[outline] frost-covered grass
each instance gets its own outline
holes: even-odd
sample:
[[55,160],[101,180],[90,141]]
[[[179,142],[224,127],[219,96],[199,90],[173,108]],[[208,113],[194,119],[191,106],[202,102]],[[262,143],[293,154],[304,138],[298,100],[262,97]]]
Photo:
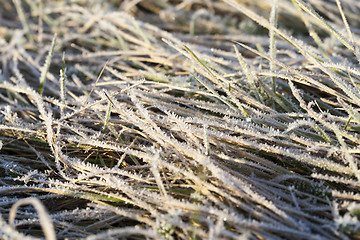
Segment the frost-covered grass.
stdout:
[[360,140],[360,2],[356,0],[247,0],[203,1],[151,0],[141,1],[61,0],[6,0],[0,2],[0,214],[0,239],[7,239],[272,239],[360,239],[360,172],[359,168]]

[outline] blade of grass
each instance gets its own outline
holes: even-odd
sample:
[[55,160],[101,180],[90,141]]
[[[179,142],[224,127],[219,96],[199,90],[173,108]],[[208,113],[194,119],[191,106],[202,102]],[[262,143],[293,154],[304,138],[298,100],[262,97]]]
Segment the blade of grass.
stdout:
[[61,103],[63,104],[60,109],[61,117],[63,116],[64,112],[64,107],[63,105],[65,104],[66,94],[65,83],[66,79],[65,72],[65,52],[63,52],[62,63],[63,61],[62,69],[60,71],[60,95]]
[[44,85],[46,81],[46,76],[49,70],[55,46],[56,38],[57,38],[57,34],[54,34],[54,37],[53,37],[49,53],[47,57],[44,65],[41,72],[40,81],[39,94],[42,94],[44,89]]
[[[273,60],[276,59],[277,50],[276,45],[276,38],[274,29],[278,28],[277,27],[278,11],[278,0],[273,0],[272,11],[271,9],[270,20],[270,25],[274,26],[270,29],[269,30],[270,46],[269,50],[271,59]],[[270,61],[270,71],[274,73],[276,70],[276,64],[273,62],[275,61]],[[276,91],[276,77],[272,77],[272,89],[275,94]]]
[[96,80],[95,85],[94,83],[93,87],[90,92],[88,96],[83,104],[83,105],[87,105],[86,104],[88,101],[92,93],[95,88],[97,83],[102,75],[104,70],[105,70],[107,63],[108,65],[109,60],[107,60],[104,65]]
[[296,0],[296,1],[301,8],[306,12],[313,16],[315,20],[317,20],[320,26],[325,30],[326,30],[331,33],[341,42],[349,49],[354,52],[354,46],[340,33],[336,30],[321,17],[310,5],[306,3],[301,0]]
[[53,222],[47,212],[43,204],[36,198],[26,198],[20,200],[13,205],[10,211],[9,218],[10,225],[12,225],[14,229],[15,227],[14,221],[16,216],[17,210],[21,205],[27,205],[31,204],[36,210],[38,212],[39,220],[41,226],[45,236],[47,240],[56,240],[56,234],[54,228]]
[[112,105],[110,101],[108,103],[106,114],[104,121],[104,125],[102,131],[103,132],[105,132],[106,129],[109,121],[110,119],[111,111],[111,107]]
[[30,44],[33,44],[34,42],[31,31],[30,27],[26,19],[20,0],[13,0],[13,2],[18,13],[18,15],[20,19],[20,21],[30,42]]
[[314,40],[317,45],[320,49],[324,57],[328,60],[330,60],[330,58],[327,53],[323,45],[322,41],[314,29],[312,25],[309,21],[309,20],[304,14],[300,7],[296,1],[297,0],[291,0],[293,4],[296,8],[299,13],[302,20],[308,30],[310,35]]

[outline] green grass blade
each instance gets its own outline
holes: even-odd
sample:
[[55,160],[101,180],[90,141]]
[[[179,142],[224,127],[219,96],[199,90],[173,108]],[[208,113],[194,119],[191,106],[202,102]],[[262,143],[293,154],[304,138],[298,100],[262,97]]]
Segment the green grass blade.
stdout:
[[55,44],[57,35],[55,34],[52,40],[51,46],[47,57],[44,65],[41,72],[40,81],[39,94],[42,94],[44,90],[44,85],[46,81],[46,76],[49,70],[51,64],[51,60],[54,52]]

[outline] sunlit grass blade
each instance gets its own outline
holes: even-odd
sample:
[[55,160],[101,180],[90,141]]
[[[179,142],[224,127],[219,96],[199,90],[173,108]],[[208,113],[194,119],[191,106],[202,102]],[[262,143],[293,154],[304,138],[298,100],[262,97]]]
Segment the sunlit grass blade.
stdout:
[[42,94],[44,90],[44,86],[46,81],[47,75],[48,72],[51,64],[52,57],[54,52],[57,35],[55,34],[52,40],[51,46],[47,57],[45,61],[45,63],[41,71],[40,81],[39,94]]
[[[276,59],[277,50],[276,45],[276,37],[275,33],[273,29],[276,29],[277,27],[278,15],[278,0],[273,0],[272,7],[270,15],[270,24],[274,27],[269,30],[270,45],[269,50],[271,58],[273,60]],[[276,82],[276,77],[272,77],[272,88],[273,92],[276,92],[276,87],[277,89]],[[272,61],[271,60],[270,65],[270,70],[271,72],[275,72],[276,70],[276,64]]]

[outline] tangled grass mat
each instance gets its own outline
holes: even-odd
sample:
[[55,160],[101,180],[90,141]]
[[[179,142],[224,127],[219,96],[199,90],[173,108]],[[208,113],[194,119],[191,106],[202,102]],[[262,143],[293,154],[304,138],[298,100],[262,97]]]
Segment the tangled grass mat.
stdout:
[[2,0],[0,4],[0,231],[1,239],[218,239],[360,239],[359,154],[360,110],[360,2],[355,0],[248,0],[146,0],[88,0]]

